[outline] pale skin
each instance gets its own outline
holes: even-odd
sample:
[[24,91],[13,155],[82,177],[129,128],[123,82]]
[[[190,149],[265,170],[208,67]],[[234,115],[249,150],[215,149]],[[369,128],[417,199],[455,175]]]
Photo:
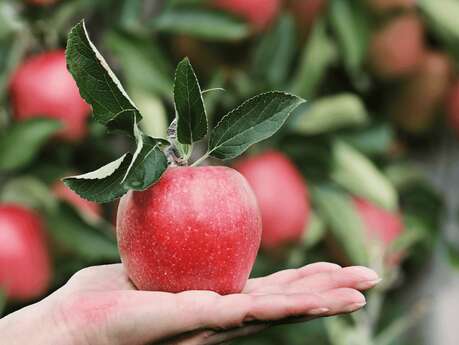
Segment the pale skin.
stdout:
[[365,306],[365,296],[360,292],[375,286],[380,280],[377,274],[368,268],[357,266],[344,268],[332,263],[315,263],[298,269],[285,270],[262,278],[250,279],[241,293],[222,296],[209,291],[188,291],[176,294],[160,292],[137,291],[130,282],[121,264],[90,267],[75,274],[65,286],[43,300],[0,319],[0,339],[7,344],[14,345],[32,344],[43,345],[138,345],[148,344],[191,345],[221,344],[236,338],[253,334],[276,324],[307,321],[315,318],[353,312]]

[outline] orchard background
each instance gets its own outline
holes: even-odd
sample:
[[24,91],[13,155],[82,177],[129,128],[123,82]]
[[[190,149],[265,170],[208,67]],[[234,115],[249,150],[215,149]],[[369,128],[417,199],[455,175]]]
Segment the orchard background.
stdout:
[[458,191],[459,77],[457,62],[459,55],[459,1],[453,0],[124,0],[2,0],[0,6],[0,313],[7,314],[48,294],[66,282],[72,274],[85,266],[119,261],[114,228],[117,203],[98,205],[81,199],[59,182],[64,176],[91,171],[122,155],[130,147],[127,138],[107,131],[90,117],[90,107],[83,102],[65,65],[64,51],[67,34],[72,26],[84,17],[91,35],[144,115],[143,131],[152,136],[165,138],[174,110],[171,97],[175,64],[188,56],[206,92],[204,96],[210,122],[215,124],[221,115],[252,95],[273,89],[291,92],[308,100],[294,112],[281,132],[250,149],[238,162],[226,162],[244,172],[244,159],[259,159],[271,177],[249,180],[262,194],[284,179],[291,179],[291,170],[277,167],[292,162],[307,185],[298,187],[304,197],[303,208],[279,190],[277,205],[269,205],[279,213],[305,212],[306,224],[293,234],[280,222],[275,229],[284,233],[266,242],[258,256],[253,276],[322,260],[371,266],[385,278],[378,288],[368,294],[368,307],[352,316],[323,319],[304,324],[274,328],[255,337],[241,340],[240,344],[360,344],[364,345],[421,344],[458,344],[459,334],[455,322],[459,315],[459,264]]

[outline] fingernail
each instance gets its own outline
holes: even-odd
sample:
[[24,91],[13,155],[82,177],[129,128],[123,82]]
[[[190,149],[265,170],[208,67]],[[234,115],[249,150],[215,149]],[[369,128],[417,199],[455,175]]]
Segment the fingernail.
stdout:
[[378,279],[366,281],[361,282],[356,285],[356,288],[360,290],[364,290],[373,287],[382,281],[381,277],[380,279],[379,277]]
[[348,312],[352,312],[357,310],[365,306],[366,304],[366,302],[362,302],[358,303],[354,303],[345,308],[345,311]]
[[308,312],[308,314],[313,315],[318,315],[323,314],[329,312],[329,308],[315,308],[317,309],[313,309]]

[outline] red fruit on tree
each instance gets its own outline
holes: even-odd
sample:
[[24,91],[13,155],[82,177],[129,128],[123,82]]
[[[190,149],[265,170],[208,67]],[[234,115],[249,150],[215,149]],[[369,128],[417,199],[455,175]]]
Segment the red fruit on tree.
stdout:
[[100,205],[82,198],[80,196],[64,185],[64,182],[58,181],[52,186],[52,190],[55,196],[62,200],[66,201],[72,205],[78,210],[90,218],[95,219],[99,219],[102,214],[102,209]]
[[[353,201],[357,211],[363,223],[364,229],[368,241],[374,241],[382,245],[382,247],[386,252],[390,245],[403,233],[404,227],[400,215],[389,211],[375,205],[367,200],[360,198],[354,198]],[[401,253],[393,253],[386,257],[386,262],[392,265],[395,265],[399,263],[401,257]]]
[[459,81],[456,81],[449,91],[449,96],[448,94],[446,108],[449,122],[457,134],[459,134]]
[[25,120],[34,117],[44,116],[61,120],[63,128],[58,136],[67,140],[78,140],[85,136],[87,129],[86,122],[90,112],[90,108],[81,97],[75,82],[66,67],[65,50],[56,50],[31,57],[18,67],[12,78],[9,90],[15,118],[19,120]]
[[416,4],[416,0],[368,0],[369,5],[372,10],[378,13],[382,13],[394,10],[401,9],[410,9],[415,8]]
[[325,9],[328,3],[328,0],[291,0],[291,7],[292,13],[295,17],[296,21],[302,32],[308,33],[313,25],[315,21]]
[[384,26],[374,33],[371,39],[369,50],[369,62],[375,74],[379,77],[385,79],[398,78],[413,73],[419,65],[422,59],[424,52],[424,32],[422,24],[419,18],[415,15],[410,14],[398,17],[385,24]]
[[5,291],[8,298],[19,300],[25,300],[37,298],[44,294],[48,288],[51,276],[50,260],[46,246],[44,229],[41,220],[35,213],[30,210],[18,205],[8,204],[0,204],[0,288]]
[[310,209],[306,184],[295,166],[284,154],[274,151],[269,151],[262,154],[239,161],[234,166],[248,181],[254,191],[257,198],[261,213],[263,226],[262,241],[262,248],[267,249],[277,248],[289,243],[300,241],[309,218]]
[[273,21],[280,11],[281,4],[281,0],[253,0],[249,1],[245,0],[213,0],[212,3],[213,6],[245,19],[256,29],[261,30],[267,27]]
[[242,290],[250,273],[259,247],[261,234],[261,220],[256,198],[246,180],[235,170],[224,167],[174,167],[167,170],[157,183],[143,192],[131,191],[120,199],[117,218],[117,235],[120,254],[129,276],[138,289],[145,290],[176,292],[187,290],[211,290],[221,294],[237,293]]

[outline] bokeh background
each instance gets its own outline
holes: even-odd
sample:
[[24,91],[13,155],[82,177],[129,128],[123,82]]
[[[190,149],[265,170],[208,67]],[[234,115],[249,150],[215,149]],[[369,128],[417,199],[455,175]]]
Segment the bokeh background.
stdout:
[[[368,307],[354,315],[274,328],[257,336],[241,340],[239,344],[395,345],[410,344],[443,345],[458,344],[459,290],[459,195],[459,82],[457,65],[459,54],[459,0],[141,0],[1,0],[0,5],[0,316],[40,299],[65,283],[72,274],[85,266],[119,261],[114,228],[117,203],[98,205],[80,199],[59,182],[62,177],[92,170],[120,156],[130,148],[128,139],[107,131],[91,119],[89,107],[81,100],[65,67],[64,53],[67,31],[83,17],[92,37],[144,115],[143,130],[153,136],[166,136],[167,127],[174,115],[172,91],[175,64],[188,55],[204,89],[224,88],[204,94],[211,124],[248,97],[272,89],[288,91],[307,99],[278,134],[248,151],[243,159],[266,158],[266,152],[275,151],[298,171],[307,187],[305,224],[285,243],[276,243],[261,251],[252,275],[260,275],[321,260],[372,266],[385,278],[380,286],[368,294]],[[287,213],[296,207],[280,194],[276,212]],[[282,177],[259,188],[268,191]],[[264,159],[264,169],[270,170],[270,159]]]

